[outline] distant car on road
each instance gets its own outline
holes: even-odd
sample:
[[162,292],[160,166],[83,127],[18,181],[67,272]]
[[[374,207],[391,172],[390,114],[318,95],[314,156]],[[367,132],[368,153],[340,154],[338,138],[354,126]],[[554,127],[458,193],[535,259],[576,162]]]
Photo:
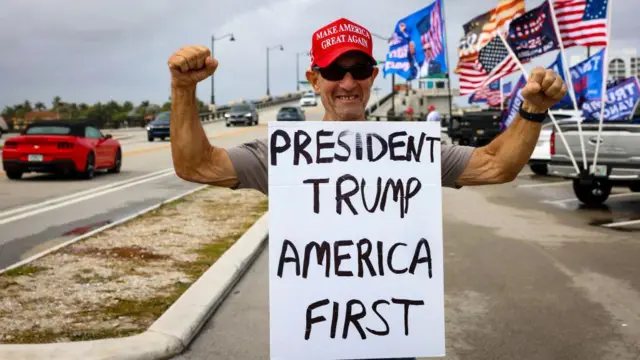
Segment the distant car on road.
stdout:
[[308,93],[304,93],[300,100],[300,105],[301,107],[308,106],[318,106],[316,94],[312,92],[306,92]]
[[120,143],[109,134],[105,135],[100,130],[84,121],[42,120],[29,124],[20,135],[6,140],[2,153],[3,168],[8,178],[16,180],[21,178],[24,173],[32,172],[65,174],[78,173],[87,179],[93,178],[96,171],[105,170],[114,173],[119,173],[122,165],[122,152]]
[[306,121],[306,116],[301,108],[293,106],[289,106],[287,107],[282,107],[279,111],[277,115],[277,121]]
[[151,142],[156,138],[160,138],[161,140],[165,140],[165,138],[170,136],[170,112],[162,112],[157,114],[155,118],[148,124],[147,128],[147,133],[148,141]]
[[225,116],[225,121],[227,127],[238,124],[251,125],[257,125],[259,121],[259,115],[257,110],[254,104],[248,103],[233,104]]

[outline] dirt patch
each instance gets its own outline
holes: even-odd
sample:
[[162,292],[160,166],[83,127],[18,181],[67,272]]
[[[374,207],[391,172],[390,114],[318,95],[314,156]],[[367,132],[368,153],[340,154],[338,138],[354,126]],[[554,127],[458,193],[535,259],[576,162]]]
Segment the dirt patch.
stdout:
[[0,343],[43,343],[87,340],[127,336],[145,331],[198,278],[260,217],[266,212],[268,205],[266,196],[253,190],[232,190],[210,187],[172,203],[168,204],[120,226],[112,228],[52,253],[33,262],[0,275]]

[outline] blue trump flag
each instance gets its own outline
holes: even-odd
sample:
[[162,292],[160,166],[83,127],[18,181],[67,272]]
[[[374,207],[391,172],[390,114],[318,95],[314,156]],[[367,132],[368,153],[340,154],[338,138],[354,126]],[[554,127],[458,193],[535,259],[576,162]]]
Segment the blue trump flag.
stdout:
[[574,66],[570,68],[576,98],[579,104],[592,100],[601,100],[602,96],[603,66],[604,68],[603,58],[604,47],[602,50]]
[[398,21],[393,34],[383,71],[385,77],[389,74],[396,74],[408,80],[431,77],[441,78],[446,76],[448,72],[447,60],[445,50],[445,41],[444,20],[442,14],[441,0],[436,0],[434,3]]
[[508,34],[506,39],[518,59],[525,63],[534,58],[551,51],[559,49],[559,44],[553,24],[549,1],[545,1],[544,3],[537,7],[516,18],[510,23]]
[[513,88],[507,109],[504,118],[502,122],[502,130],[506,129],[513,121],[518,113],[521,106],[524,100],[521,90],[524,88],[528,80],[522,75],[516,84]]
[[[630,119],[633,115],[640,98],[640,84],[637,77],[630,77],[615,86],[608,89],[607,92],[606,103],[604,111],[604,119],[609,121],[616,120],[625,120]],[[601,103],[601,99],[594,99],[584,103],[582,108],[585,119],[600,119]]]

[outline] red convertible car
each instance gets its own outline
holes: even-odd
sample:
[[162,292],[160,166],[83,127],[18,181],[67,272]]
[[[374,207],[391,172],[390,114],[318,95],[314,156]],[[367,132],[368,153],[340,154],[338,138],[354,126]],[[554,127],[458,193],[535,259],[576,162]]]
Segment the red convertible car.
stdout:
[[78,174],[87,179],[93,178],[96,171],[105,170],[115,173],[120,171],[122,163],[122,153],[120,143],[109,135],[104,135],[97,128],[86,122],[80,121],[44,120],[29,124],[20,135],[6,140],[2,152],[2,159],[4,171],[9,179],[20,179],[24,173],[32,172],[66,174]]

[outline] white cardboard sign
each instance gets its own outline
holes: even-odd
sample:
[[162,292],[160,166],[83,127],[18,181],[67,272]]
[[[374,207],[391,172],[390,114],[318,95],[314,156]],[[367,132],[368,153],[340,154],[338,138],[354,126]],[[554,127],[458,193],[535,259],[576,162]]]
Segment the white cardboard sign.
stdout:
[[269,122],[269,262],[270,342],[271,360],[321,359],[326,360],[445,356],[440,125],[432,122],[322,122]]

